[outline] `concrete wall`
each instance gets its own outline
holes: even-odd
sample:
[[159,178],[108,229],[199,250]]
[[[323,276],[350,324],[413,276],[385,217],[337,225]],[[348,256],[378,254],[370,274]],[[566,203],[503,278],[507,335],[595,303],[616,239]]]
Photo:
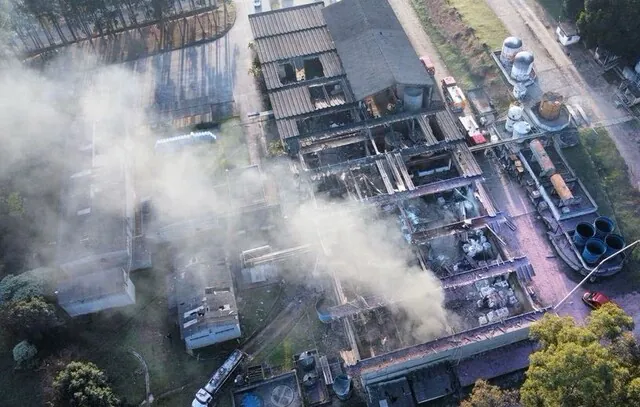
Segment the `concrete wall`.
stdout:
[[209,328],[210,329],[202,330],[185,338],[185,344],[188,350],[191,350],[204,347],[234,339],[239,338],[241,334],[239,323],[230,323]]

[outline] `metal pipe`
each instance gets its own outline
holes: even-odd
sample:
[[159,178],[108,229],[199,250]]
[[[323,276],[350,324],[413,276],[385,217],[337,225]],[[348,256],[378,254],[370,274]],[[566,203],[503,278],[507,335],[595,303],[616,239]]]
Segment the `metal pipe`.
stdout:
[[603,260],[579,283],[562,299],[554,306],[553,310],[556,311],[565,301],[593,275],[600,267],[603,264],[607,261],[615,257],[619,254],[637,244],[640,243],[640,239],[633,242],[609,256]]

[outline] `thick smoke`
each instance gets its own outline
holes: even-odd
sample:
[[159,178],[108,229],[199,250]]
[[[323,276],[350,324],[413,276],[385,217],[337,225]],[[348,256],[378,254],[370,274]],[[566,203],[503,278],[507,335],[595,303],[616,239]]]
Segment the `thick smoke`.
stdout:
[[[29,209],[39,214],[34,233],[39,237],[31,240],[37,247],[30,248],[37,251],[55,239],[60,210],[58,203],[63,178],[82,166],[68,150],[92,133],[100,140],[100,156],[105,166],[125,160],[133,166],[138,197],[151,196],[154,210],[165,224],[212,214],[226,214],[241,204],[230,199],[226,188],[214,188],[224,182],[225,173],[206,152],[165,156],[154,155],[153,143],[159,136],[144,126],[148,121],[147,113],[152,107],[153,96],[145,93],[153,87],[139,85],[146,79],[124,67],[99,67],[89,57],[74,59],[82,61],[82,67],[72,63],[68,56],[53,64],[45,73],[14,64],[0,71],[0,128],[3,145],[0,169],[3,179],[10,179],[14,189],[24,191],[25,196],[34,199]],[[319,201],[298,203],[294,191],[283,191],[286,220],[276,239],[291,245],[311,244],[326,261],[329,271],[365,294],[377,294],[393,300],[410,318],[413,337],[419,340],[432,338],[446,330],[451,320],[443,305],[444,294],[437,277],[412,263],[412,255],[395,222],[382,218],[372,210],[343,210],[340,204]],[[296,182],[287,170],[278,169],[273,177],[281,189]],[[102,210],[118,215],[121,208],[116,199],[97,203]],[[248,185],[259,183],[263,180],[242,179],[235,182]],[[55,257],[40,260],[43,265],[55,263]],[[234,162],[226,162],[225,166],[234,166]]]

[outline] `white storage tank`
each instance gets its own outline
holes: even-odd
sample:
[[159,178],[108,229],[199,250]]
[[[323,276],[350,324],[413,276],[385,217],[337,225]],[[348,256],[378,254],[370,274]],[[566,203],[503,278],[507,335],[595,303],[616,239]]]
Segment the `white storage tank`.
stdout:
[[526,96],[527,88],[524,84],[520,83],[516,83],[514,86],[512,93],[515,99],[519,101],[520,101],[524,100],[525,96]]
[[522,41],[517,37],[512,36],[506,38],[503,42],[503,44],[500,56],[500,60],[503,66],[508,66],[512,64],[515,57],[517,53],[521,51],[522,45]]
[[509,132],[513,132],[514,124],[522,120],[523,110],[521,104],[516,102],[511,104],[508,110],[507,116],[507,120],[505,124],[505,129]]
[[528,134],[531,130],[531,126],[528,122],[524,121],[517,121],[513,126],[513,138],[516,139],[520,139]]
[[534,57],[532,53],[528,51],[521,51],[515,56],[513,64],[511,71],[511,77],[515,80],[520,82],[529,80],[533,67]]
[[404,106],[407,111],[411,112],[415,112],[419,111],[422,107],[423,97],[423,89],[416,87],[406,87],[404,90]]

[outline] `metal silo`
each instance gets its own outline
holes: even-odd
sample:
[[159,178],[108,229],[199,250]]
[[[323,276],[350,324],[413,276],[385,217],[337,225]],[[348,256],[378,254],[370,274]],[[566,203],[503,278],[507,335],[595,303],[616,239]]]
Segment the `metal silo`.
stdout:
[[500,60],[504,67],[512,64],[515,57],[517,53],[521,51],[522,45],[522,41],[517,37],[508,37],[504,40],[500,56]]
[[523,115],[523,109],[520,103],[515,102],[510,105],[508,110],[506,124],[505,122],[505,127],[506,131],[511,132],[513,131],[513,127],[515,123],[521,120]]
[[530,79],[531,72],[533,68],[534,57],[532,53],[528,51],[521,51],[516,55],[514,59],[513,64],[511,71],[511,76],[514,80],[522,82]]

